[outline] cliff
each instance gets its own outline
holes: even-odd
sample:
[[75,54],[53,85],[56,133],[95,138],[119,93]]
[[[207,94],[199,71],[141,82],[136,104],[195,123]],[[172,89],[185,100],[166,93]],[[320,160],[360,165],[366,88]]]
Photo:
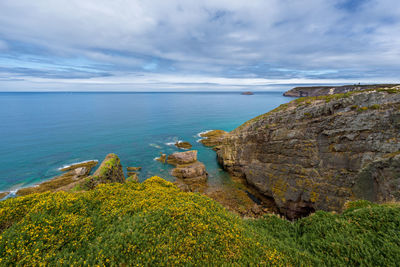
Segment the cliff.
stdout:
[[288,91],[283,94],[284,96],[293,97],[304,97],[315,96],[330,95],[334,94],[351,92],[382,88],[392,88],[398,86],[398,84],[374,84],[372,85],[354,85],[332,86],[322,86],[300,87],[296,87]]
[[225,169],[235,176],[242,177],[266,196],[273,198],[282,213],[291,219],[304,216],[316,210],[340,211],[346,201],[361,198],[382,202],[400,199],[400,170],[399,166],[400,136],[400,89],[379,89],[324,96],[300,98],[283,105],[268,113],[252,119],[228,134],[217,148],[218,160]]

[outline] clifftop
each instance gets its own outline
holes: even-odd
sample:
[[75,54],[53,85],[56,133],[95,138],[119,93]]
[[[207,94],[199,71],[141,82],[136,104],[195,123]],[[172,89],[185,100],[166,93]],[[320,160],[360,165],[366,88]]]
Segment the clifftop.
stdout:
[[[218,148],[217,155],[222,166],[235,176],[243,177],[265,195],[274,199],[281,212],[290,218],[298,218],[316,210],[331,210],[340,211],[346,201],[361,198],[381,202],[400,199],[399,155],[400,147],[400,89],[380,89],[373,90],[355,91],[342,94],[300,98],[257,117],[245,123],[227,135]],[[366,171],[370,169],[378,168],[378,172]]]
[[382,88],[390,88],[399,87],[399,84],[374,84],[372,85],[354,85],[332,86],[322,86],[300,87],[296,87],[288,91],[283,94],[284,96],[293,97],[302,97],[315,96],[330,95],[334,94],[351,92]]

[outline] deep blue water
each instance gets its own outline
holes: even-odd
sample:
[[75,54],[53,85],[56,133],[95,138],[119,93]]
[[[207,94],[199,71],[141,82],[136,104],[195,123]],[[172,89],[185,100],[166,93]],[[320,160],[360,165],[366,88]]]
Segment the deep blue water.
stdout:
[[208,171],[210,183],[227,183],[228,177],[218,166],[215,159],[215,152],[196,142],[199,138],[197,134],[202,131],[214,129],[232,130],[249,119],[266,112],[291,99],[282,96],[282,92],[257,93],[252,96],[246,96],[236,93],[0,93],[0,191],[10,190],[35,184],[60,174],[58,168],[73,163],[96,158],[101,162],[108,153],[116,153],[121,159],[123,166],[143,166],[139,179],[144,180],[156,174],[170,180],[173,178],[168,174],[171,167],[153,160],[162,152],[167,154],[180,150],[168,144],[180,140],[189,141],[199,152],[199,160],[205,163]]

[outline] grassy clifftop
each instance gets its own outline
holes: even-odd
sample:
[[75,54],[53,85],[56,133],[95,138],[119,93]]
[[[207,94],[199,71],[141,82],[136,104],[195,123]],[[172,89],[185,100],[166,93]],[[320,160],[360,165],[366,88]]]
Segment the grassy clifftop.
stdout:
[[364,201],[352,202],[343,214],[320,212],[295,222],[291,222],[272,215],[261,219],[243,219],[227,211],[220,205],[207,197],[192,193],[185,193],[176,188],[173,184],[155,176],[143,183],[131,182],[124,184],[103,184],[90,191],[79,193],[67,193],[63,192],[35,194],[7,200],[0,203],[0,266],[6,266],[18,263],[22,265],[38,265],[42,263],[53,265],[159,265],[174,265],[179,264],[196,265],[219,265],[236,263],[242,265],[254,264],[267,265],[326,265],[365,264],[383,266],[396,265],[400,260],[400,208],[397,204],[377,205]]

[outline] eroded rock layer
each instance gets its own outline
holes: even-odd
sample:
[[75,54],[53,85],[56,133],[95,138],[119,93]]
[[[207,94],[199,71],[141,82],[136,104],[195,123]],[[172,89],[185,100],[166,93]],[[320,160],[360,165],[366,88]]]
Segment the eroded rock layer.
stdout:
[[[365,198],[377,201],[399,200],[399,194],[391,191],[400,189],[399,168],[398,158],[395,153],[400,151],[400,91],[396,89],[348,93],[310,98],[300,98],[247,122],[230,133],[224,138],[217,152],[219,163],[234,176],[243,177],[265,195],[273,198],[280,210],[289,218],[296,218],[306,215],[315,210],[329,210],[340,211],[347,199]],[[364,189],[372,187],[371,191]],[[384,162],[379,161],[384,158]]]

